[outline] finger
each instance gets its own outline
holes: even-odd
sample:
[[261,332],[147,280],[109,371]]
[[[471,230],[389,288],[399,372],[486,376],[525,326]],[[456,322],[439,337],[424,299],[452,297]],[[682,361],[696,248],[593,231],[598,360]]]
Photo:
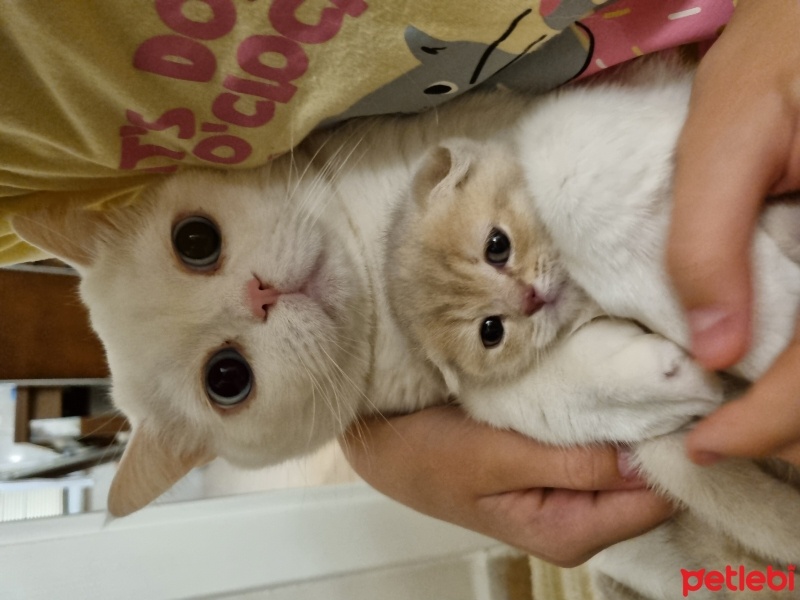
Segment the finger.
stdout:
[[702,421],[690,435],[687,442],[690,458],[702,464],[712,462],[716,456],[741,456],[758,457],[776,454],[785,449],[798,465],[796,444],[800,439],[800,373],[796,367],[800,362],[800,344],[796,335],[793,341],[768,371],[743,397],[724,406]]
[[488,428],[480,434],[486,441],[485,445],[475,448],[477,456],[476,465],[487,473],[483,494],[494,494],[513,489],[540,487],[585,491],[628,489],[641,488],[646,484],[634,473],[624,476],[620,473],[617,449],[611,446],[573,447],[560,447],[544,444],[513,432],[492,430]]
[[602,492],[595,496],[593,510],[582,519],[572,519],[571,523],[562,522],[561,532],[565,532],[565,539],[572,539],[575,544],[580,540],[588,540],[593,542],[588,552],[595,553],[620,541],[641,535],[665,521],[674,513],[675,508],[670,502],[648,490]]
[[663,522],[674,512],[674,507],[667,501],[647,489],[593,493],[557,489],[543,495],[535,491],[503,494],[483,499],[480,506],[483,513],[494,517],[488,526],[495,535],[499,528],[505,527],[505,541],[529,553],[561,566],[574,566],[583,562],[601,550],[615,543],[641,534]]
[[433,408],[388,420],[373,419],[363,422],[358,431],[351,430],[351,437],[346,443],[348,456],[356,471],[370,483],[385,493],[402,493],[402,488],[419,488],[433,481],[479,496],[494,494],[511,490],[544,487],[565,487],[578,490],[625,489],[640,487],[644,484],[635,477],[624,477],[618,472],[616,451],[613,447],[579,448],[564,449],[543,444],[514,432],[497,429],[471,420],[456,406]]
[[673,213],[668,245],[668,268],[679,297],[686,309],[692,335],[692,351],[699,361],[709,369],[725,368],[742,357],[749,343],[751,306],[750,255],[752,236],[763,200],[779,176],[787,132],[778,131],[770,115],[782,114],[778,99],[762,98],[767,107],[738,106],[735,101],[720,111],[718,105],[704,101],[702,85],[698,90],[679,143],[676,166]]

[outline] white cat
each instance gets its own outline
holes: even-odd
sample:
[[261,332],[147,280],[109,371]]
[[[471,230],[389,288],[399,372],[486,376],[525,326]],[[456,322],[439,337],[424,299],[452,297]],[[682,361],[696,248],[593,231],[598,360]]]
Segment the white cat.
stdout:
[[[685,340],[685,327],[662,266],[669,214],[672,155],[688,101],[690,78],[668,64],[652,63],[618,83],[570,89],[549,97],[518,126],[515,146],[452,140],[430,154],[414,181],[409,202],[402,204],[388,243],[389,287],[394,313],[414,343],[444,374],[450,388],[474,418],[555,444],[613,441],[633,443],[635,461],[653,485],[688,509],[659,530],[601,553],[593,562],[596,569],[646,598],[676,598],[681,594],[680,569],[721,568],[731,563],[765,567],[767,560],[785,564],[800,560],[800,495],[747,461],[729,461],[711,468],[699,468],[686,458],[681,429],[695,416],[710,412],[723,398],[722,382],[698,368],[674,341]],[[761,230],[754,244],[760,310],[754,349],[739,368],[751,378],[760,374],[788,339],[797,305],[798,269]],[[772,216],[772,232],[796,251],[799,238],[788,235],[800,219],[796,210]],[[603,313],[632,320],[595,318]]]

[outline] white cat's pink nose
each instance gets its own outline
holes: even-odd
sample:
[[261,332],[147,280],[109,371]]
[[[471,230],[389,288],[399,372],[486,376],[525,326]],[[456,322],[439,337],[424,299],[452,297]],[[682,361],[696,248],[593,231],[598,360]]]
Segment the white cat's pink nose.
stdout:
[[534,286],[528,286],[523,293],[523,299],[522,303],[523,311],[526,316],[531,316],[543,307],[547,302],[542,296],[538,294]]
[[245,296],[246,298],[246,303],[254,317],[259,320],[264,320],[267,316],[268,308],[276,302],[281,294],[281,292],[263,284],[258,278],[254,277],[246,284]]

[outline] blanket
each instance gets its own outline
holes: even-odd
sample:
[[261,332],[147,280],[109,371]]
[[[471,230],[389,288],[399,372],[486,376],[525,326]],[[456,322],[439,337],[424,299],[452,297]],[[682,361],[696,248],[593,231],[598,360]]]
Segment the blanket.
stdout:
[[543,92],[641,54],[712,37],[731,15],[733,2],[714,0],[383,0],[155,0],[148,2],[89,0],[79,3],[28,0],[5,5],[0,25],[0,193],[0,265],[42,258],[39,252],[20,241],[9,227],[8,216],[53,202],[68,202],[98,208],[133,202],[147,186],[170,173],[186,167],[252,168],[288,151],[311,131],[357,116],[423,111],[476,87],[513,89],[528,93]]

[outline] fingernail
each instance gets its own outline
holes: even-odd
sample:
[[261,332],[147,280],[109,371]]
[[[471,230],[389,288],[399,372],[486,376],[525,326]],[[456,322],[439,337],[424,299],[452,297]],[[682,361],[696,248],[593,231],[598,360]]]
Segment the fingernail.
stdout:
[[726,355],[732,343],[736,341],[735,315],[728,310],[720,307],[704,307],[689,311],[688,318],[692,336],[692,352],[699,361],[704,364],[710,363],[715,365],[720,360],[720,356]]
[[622,447],[618,449],[617,456],[617,464],[620,475],[626,480],[636,480],[639,476],[638,470],[633,463],[632,453],[629,448]]

